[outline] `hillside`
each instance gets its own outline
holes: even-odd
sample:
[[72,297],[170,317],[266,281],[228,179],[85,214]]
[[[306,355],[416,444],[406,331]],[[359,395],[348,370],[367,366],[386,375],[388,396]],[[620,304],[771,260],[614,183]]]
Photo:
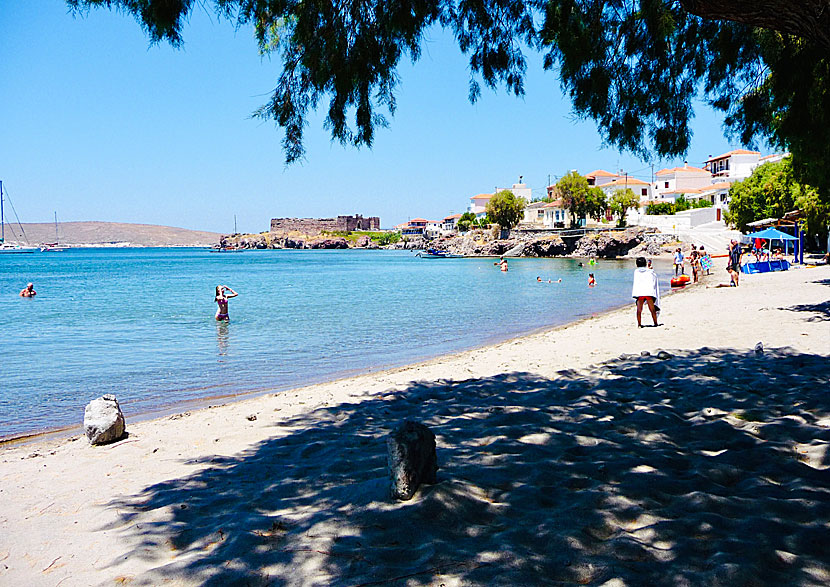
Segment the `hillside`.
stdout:
[[[221,234],[166,226],[139,224],[87,221],[83,222],[61,222],[58,227],[60,243],[76,246],[89,245],[154,246],[210,246],[219,242]],[[55,225],[51,223],[24,223],[23,227],[29,244],[34,245],[55,241]],[[7,222],[6,227],[6,241],[22,240],[19,227],[15,224],[10,227]]]

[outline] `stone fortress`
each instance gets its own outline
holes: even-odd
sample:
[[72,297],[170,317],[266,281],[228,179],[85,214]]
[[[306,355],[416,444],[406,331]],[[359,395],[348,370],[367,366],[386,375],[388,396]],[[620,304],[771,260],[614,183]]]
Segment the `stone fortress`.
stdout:
[[342,215],[335,218],[271,218],[270,233],[284,233],[297,232],[309,235],[318,235],[324,231],[335,232],[349,232],[357,230],[375,231],[380,230],[380,217],[364,217],[360,215]]

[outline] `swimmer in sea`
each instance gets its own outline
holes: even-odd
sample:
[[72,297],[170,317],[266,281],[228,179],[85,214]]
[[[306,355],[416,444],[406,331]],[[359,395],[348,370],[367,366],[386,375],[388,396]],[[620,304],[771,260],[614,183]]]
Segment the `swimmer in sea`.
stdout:
[[33,288],[33,283],[29,282],[26,286],[20,293],[20,297],[32,298],[37,295],[35,290]]
[[232,289],[223,285],[217,285],[216,290],[215,301],[218,305],[217,311],[215,317],[217,321],[229,320],[228,305],[228,299],[239,295]]
[[596,281],[593,273],[591,273],[589,274],[588,285],[589,287],[593,287],[596,285]]

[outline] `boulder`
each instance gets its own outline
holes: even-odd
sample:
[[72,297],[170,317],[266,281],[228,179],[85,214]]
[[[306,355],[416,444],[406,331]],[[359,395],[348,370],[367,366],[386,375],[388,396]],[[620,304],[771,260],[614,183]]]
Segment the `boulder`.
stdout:
[[84,431],[91,445],[103,444],[115,441],[123,437],[126,431],[125,420],[115,395],[107,394],[92,401],[86,406],[84,414]]
[[436,482],[437,460],[435,436],[429,428],[417,422],[405,421],[387,437],[388,463],[391,485],[391,494],[393,499],[408,500],[414,495],[421,483],[432,484]]

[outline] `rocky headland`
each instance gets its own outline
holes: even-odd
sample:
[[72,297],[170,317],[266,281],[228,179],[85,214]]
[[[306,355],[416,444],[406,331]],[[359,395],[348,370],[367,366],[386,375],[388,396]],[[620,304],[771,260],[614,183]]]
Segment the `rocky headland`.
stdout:
[[654,230],[641,227],[633,227],[625,229],[583,233],[579,231],[530,231],[512,230],[506,238],[499,238],[498,233],[491,230],[473,230],[460,235],[452,235],[431,240],[421,237],[409,238],[393,244],[382,245],[368,235],[352,234],[347,237],[327,234],[312,235],[294,231],[285,233],[267,232],[256,234],[227,235],[221,238],[220,246],[225,247],[251,249],[342,249],[353,248],[423,250],[429,248],[434,248],[465,256],[553,257],[562,256],[610,258],[641,255],[654,256],[670,252],[676,243],[668,237]]

